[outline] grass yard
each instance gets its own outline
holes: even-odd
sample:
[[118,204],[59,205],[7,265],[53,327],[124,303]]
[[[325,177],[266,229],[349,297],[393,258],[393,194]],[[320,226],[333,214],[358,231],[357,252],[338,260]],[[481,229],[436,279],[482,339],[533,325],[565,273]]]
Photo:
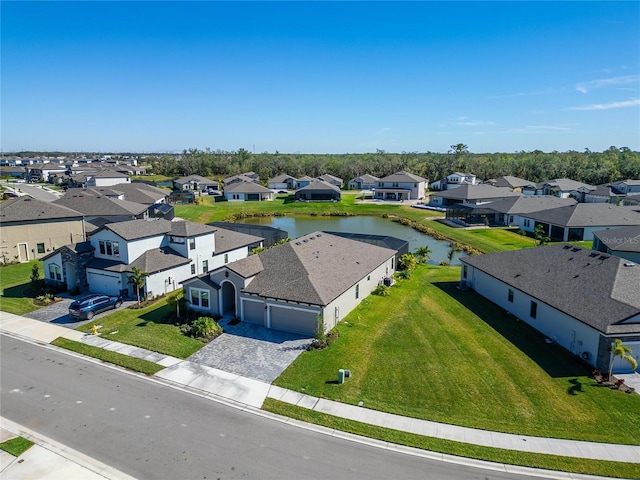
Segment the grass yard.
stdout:
[[58,337],[50,344],[63,348],[110,363],[124,367],[148,375],[152,375],[165,368],[165,367],[149,361],[93,346],[61,337]]
[[178,326],[176,326],[167,319],[171,312],[171,307],[167,304],[168,296],[143,309],[120,309],[111,314],[77,328],[78,331],[90,332],[94,325],[101,325],[100,331],[103,338],[124,343],[160,353],[184,359],[191,355],[204,346],[202,342],[182,334]]
[[0,443],[0,449],[7,452],[16,457],[20,456],[23,453],[35,444],[29,440],[22,437],[16,437]]
[[[542,335],[473,292],[462,292],[456,289],[460,268],[420,266],[410,280],[399,282],[388,297],[369,296],[338,327],[340,338],[328,349],[303,353],[275,382],[279,386],[317,396],[352,404],[362,401],[365,407],[412,417],[502,432],[616,443],[640,444],[640,397],[600,387],[589,376],[590,368],[558,346],[546,344]],[[351,369],[352,376],[343,386],[336,383],[339,368]]]
[[30,286],[30,278],[32,270],[34,264],[38,264],[40,269],[40,279],[44,276],[41,263],[37,261],[16,264],[0,267],[0,310],[19,315],[25,314],[38,309],[39,307],[33,304],[33,299],[27,296],[26,293]]

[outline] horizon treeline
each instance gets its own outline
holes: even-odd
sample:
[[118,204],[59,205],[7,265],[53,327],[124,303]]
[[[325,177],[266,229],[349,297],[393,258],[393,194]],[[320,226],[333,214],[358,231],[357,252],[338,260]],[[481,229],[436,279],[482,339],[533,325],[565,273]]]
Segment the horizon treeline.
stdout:
[[180,158],[173,156],[162,156],[151,162],[153,173],[170,177],[196,174],[220,179],[250,171],[257,173],[263,182],[280,174],[287,174],[297,178],[307,175],[314,178],[324,174],[329,174],[343,179],[345,183],[361,175],[368,174],[381,178],[402,170],[436,181],[455,171],[471,173],[483,180],[509,175],[535,182],[539,182],[557,178],[567,178],[593,185],[628,179],[640,179],[640,152],[635,152],[625,147],[611,147],[603,152],[575,151],[546,153],[538,150],[529,152],[476,154],[469,152],[465,145],[457,144],[449,153],[415,152],[389,153],[379,149],[374,153],[350,154],[310,154],[252,153],[244,149],[236,151],[216,151],[192,149],[184,151]]

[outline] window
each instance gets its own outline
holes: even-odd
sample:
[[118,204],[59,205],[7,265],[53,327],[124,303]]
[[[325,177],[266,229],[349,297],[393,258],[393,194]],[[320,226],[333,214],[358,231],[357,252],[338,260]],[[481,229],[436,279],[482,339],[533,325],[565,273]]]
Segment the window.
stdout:
[[189,241],[189,250],[193,250],[197,247],[196,246],[195,238],[190,238]]
[[183,237],[170,236],[170,243],[180,244],[184,244],[186,243],[186,239]]
[[229,259],[228,258],[228,254],[225,254],[224,257],[224,262],[225,264],[228,263]]
[[119,257],[119,246],[118,242],[114,241],[104,240],[99,240],[99,250],[101,254],[109,256]]
[[38,243],[37,246],[37,252],[40,253],[40,254],[45,252],[45,247],[44,243]]
[[392,184],[392,188],[397,188],[399,187],[399,183],[397,182],[393,182]]
[[59,266],[55,264],[50,264],[49,267],[49,278],[55,280],[61,281],[62,279],[60,266]]
[[537,302],[533,301],[531,301],[530,310],[530,317],[534,319],[537,317]]
[[514,217],[515,216],[511,215],[509,217],[509,222],[510,224],[513,223],[514,219]]
[[359,285],[360,284],[356,285],[355,294],[355,298],[358,299],[359,297]]
[[524,222],[524,226],[526,227],[530,227],[530,221],[529,219],[525,219]]
[[512,289],[508,289],[508,302],[513,303],[514,297],[514,291]]
[[206,290],[191,288],[191,305],[197,306],[205,308],[209,308],[209,292]]
[[370,281],[370,275],[367,276],[367,281]]
[[191,264],[191,273],[192,275],[196,273],[196,266],[195,264]]
[[202,264],[202,268],[203,272],[204,273],[208,272],[208,260],[203,260]]
[[466,280],[468,273],[468,269],[467,265],[463,265],[463,278],[465,278]]

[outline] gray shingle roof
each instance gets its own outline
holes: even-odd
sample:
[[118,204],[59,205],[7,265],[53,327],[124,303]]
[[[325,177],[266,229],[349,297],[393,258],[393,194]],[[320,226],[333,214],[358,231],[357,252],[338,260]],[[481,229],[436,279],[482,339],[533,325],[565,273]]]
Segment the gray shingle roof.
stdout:
[[518,187],[531,186],[535,187],[537,185],[533,182],[527,180],[512,176],[503,176],[496,179],[493,183],[494,186],[499,187],[517,188]]
[[494,201],[488,204],[479,205],[480,207],[487,208],[502,213],[514,215],[520,215],[570,205],[575,205],[577,201],[571,198],[560,198],[555,196],[545,195],[530,195],[526,196],[520,196],[504,199]]
[[338,181],[342,183],[343,181],[344,180],[340,178],[332,175],[330,174],[324,174],[316,178],[327,182]]
[[503,187],[495,187],[491,185],[483,184],[477,185],[465,184],[465,185],[433,194],[430,196],[456,200],[470,200],[495,199],[521,196],[521,194],[514,192],[509,188]]
[[188,221],[180,220],[174,222],[163,219],[146,220],[142,219],[107,224],[103,227],[112,231],[122,238],[127,241],[167,234],[183,237],[193,237],[212,233],[216,232],[216,228],[206,225]]
[[[92,194],[109,196],[120,195],[124,195],[124,200],[140,204],[148,205],[157,203],[169,195],[169,192],[147,184],[138,182],[120,184],[109,187],[90,187],[85,190]],[[71,193],[77,193],[83,191],[80,189],[71,189]]]
[[606,334],[629,333],[640,333],[640,324],[619,324],[625,320],[640,313],[640,266],[624,266],[630,263],[626,260],[566,244],[466,257],[462,261],[539,300]]
[[69,218],[79,220],[82,218],[82,213],[63,205],[56,204],[56,202],[44,202],[27,196],[23,196],[12,200],[2,202],[0,210],[0,225],[12,222],[39,221]]
[[592,234],[597,238],[612,251],[629,252],[640,252],[640,226],[632,226],[627,227],[597,231]]
[[580,203],[578,204],[539,211],[527,214],[527,217],[541,222],[568,227],[607,226],[617,226],[640,225],[640,214],[630,209],[616,206],[606,203]]
[[170,222],[170,234],[173,235],[183,237],[193,237],[213,233],[218,229],[207,225],[189,221],[177,220]]
[[338,186],[334,185],[322,180],[312,179],[309,184],[305,186],[298,189],[297,192],[310,191],[327,191],[340,192],[340,188]]
[[405,171],[400,171],[380,179],[381,182],[386,182],[409,183],[418,183],[428,181],[424,178]]
[[322,232],[316,232],[232,263],[226,266],[245,278],[256,275],[244,291],[264,297],[320,305],[326,305],[350,288],[395,254],[394,250],[340,237]]
[[60,198],[52,203],[74,209],[88,216],[141,215],[149,206],[129,201],[111,198],[101,195],[96,195],[86,191],[81,192],[73,191]]
[[269,189],[251,181],[239,181],[225,186],[225,193],[274,193]]
[[360,181],[364,183],[372,183],[376,182],[380,180],[379,178],[369,174],[365,174],[358,177],[353,178],[350,182],[355,182]]
[[151,274],[166,270],[190,263],[191,259],[179,255],[179,254],[169,247],[165,247],[163,248],[157,248],[146,251],[128,266],[128,271],[132,271],[133,266],[139,268],[142,272],[146,272]]
[[268,183],[280,183],[284,182],[288,180],[295,180],[295,178],[289,175],[285,174],[281,174],[274,177],[268,180]]
[[217,228],[215,235],[215,248],[216,254],[224,253],[233,250],[243,247],[247,247],[254,244],[259,244],[264,238],[222,228]]
[[542,186],[556,187],[562,191],[570,191],[577,190],[582,187],[589,189],[594,189],[595,187],[587,184],[570,179],[566,178],[558,178],[560,179],[555,179],[542,182]]

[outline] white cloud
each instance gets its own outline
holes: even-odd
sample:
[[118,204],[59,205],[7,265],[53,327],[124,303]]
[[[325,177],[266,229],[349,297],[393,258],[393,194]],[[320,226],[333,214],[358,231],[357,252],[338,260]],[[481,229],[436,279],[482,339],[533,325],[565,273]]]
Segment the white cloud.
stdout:
[[382,128],[376,132],[376,135],[382,135],[390,131],[391,129],[387,127],[383,128]]
[[640,99],[633,99],[635,100],[630,100],[610,103],[606,104],[595,104],[591,105],[574,107],[570,107],[569,110],[589,111],[592,110],[604,110],[640,106]]
[[614,77],[603,79],[594,80],[587,82],[580,83],[575,87],[577,91],[583,93],[587,93],[592,90],[604,87],[615,85],[624,85],[634,83],[640,83],[640,75],[629,75],[623,76]]
[[485,126],[492,126],[496,123],[492,121],[473,120],[466,116],[460,116],[454,121],[445,122],[440,126],[458,126],[467,127],[472,126],[470,127]]

